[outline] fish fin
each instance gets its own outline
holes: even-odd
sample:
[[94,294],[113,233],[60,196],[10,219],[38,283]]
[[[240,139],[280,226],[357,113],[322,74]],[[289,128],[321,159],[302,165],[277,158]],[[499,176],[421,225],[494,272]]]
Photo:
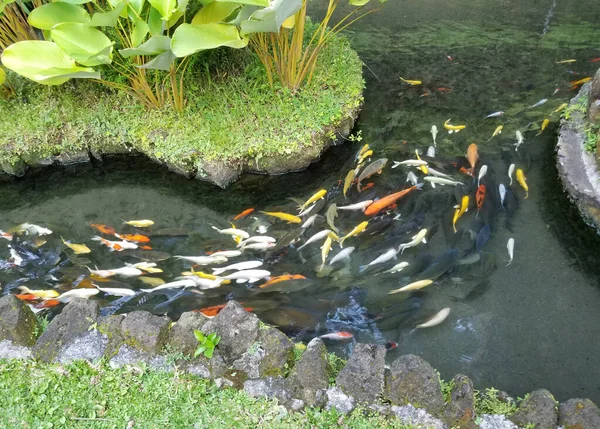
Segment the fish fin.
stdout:
[[[102,237],[98,236],[94,236],[90,239],[93,241],[102,241]],[[63,241],[64,243],[64,238]],[[61,238],[62,240],[62,237]]]
[[366,271],[369,266],[370,265],[363,265],[359,267],[359,273],[364,273],[362,272]]
[[236,282],[238,284],[242,284],[247,282],[249,280],[247,279],[237,279]]
[[422,190],[422,189],[424,185],[424,183],[417,183],[415,186],[417,190]]
[[401,163],[397,161],[393,161],[393,164],[391,168],[393,169],[397,168],[400,164]]
[[513,260],[509,261],[506,265],[507,267],[511,265],[512,261]]
[[460,208],[459,205],[456,205],[452,207],[455,209],[459,209]]
[[427,241],[425,237],[424,237],[421,242],[425,244],[426,242],[427,244]]
[[211,226],[211,228],[217,231],[219,231],[219,229],[217,227],[213,226]]

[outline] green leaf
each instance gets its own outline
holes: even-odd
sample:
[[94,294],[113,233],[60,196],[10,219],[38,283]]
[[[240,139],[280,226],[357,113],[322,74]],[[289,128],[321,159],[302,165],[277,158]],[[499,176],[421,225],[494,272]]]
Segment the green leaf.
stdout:
[[0,68],[0,86],[4,84],[6,81],[6,71],[5,73],[4,69]]
[[22,41],[9,46],[4,51],[1,58],[3,65],[7,68],[27,78],[42,84],[49,85],[58,85],[63,83],[72,78],[100,78],[100,73],[90,68],[85,68],[77,66],[73,60],[54,42],[42,41]]
[[204,353],[204,354],[208,359],[212,358],[214,352],[214,348],[207,348]]
[[181,24],[174,32],[171,44],[171,49],[177,57],[184,57],[203,50],[213,49],[222,46],[226,46],[234,48],[240,48],[245,47],[248,43],[248,39],[241,37],[238,30],[235,26],[231,25],[216,23],[210,23],[201,25]]
[[44,30],[51,30],[55,25],[66,22],[72,22],[76,23],[89,24],[91,19],[90,16],[84,8],[80,6],[61,2],[57,2],[53,3],[48,3],[34,9],[28,17],[28,23],[32,26]]
[[[270,3],[269,0],[240,0],[236,3],[247,5],[251,5],[264,7],[268,7]],[[218,2],[226,2],[229,0],[215,0]],[[287,0],[280,0],[283,1],[289,1]]]
[[116,27],[119,17],[122,13],[127,4],[121,1],[113,10],[103,13],[96,13],[92,16],[90,25],[96,27]]
[[149,28],[148,24],[144,21],[138,20],[134,25],[134,27],[131,33],[131,39],[133,47],[137,47],[141,45],[141,44],[145,39],[149,32]]
[[196,14],[190,23],[196,25],[210,23],[214,23],[223,21],[233,13],[233,12],[241,7],[240,3],[220,2],[213,2],[201,8]]
[[300,8],[302,4],[302,0],[274,0],[269,7],[255,11],[247,20],[241,22],[241,30],[244,35],[252,33],[263,32],[278,32],[285,20],[296,13]]
[[148,23],[151,35],[154,36],[159,36],[163,34],[164,28],[164,22],[161,18],[160,13],[155,9],[151,7],[148,19]]
[[157,70],[169,71],[172,63],[177,58],[170,50],[157,55],[154,59],[140,66],[138,68]]
[[204,334],[200,331],[195,329],[194,331],[194,335],[198,342],[200,342],[204,341]]
[[57,0],[63,3],[73,4],[78,5],[84,4],[90,2],[95,3],[95,0]]
[[177,8],[176,4],[176,0],[149,0],[150,4],[160,13],[162,20],[168,21],[173,13]]
[[94,66],[102,64],[110,64],[112,60],[112,56],[113,42],[105,35],[100,31],[84,24],[74,23],[63,23],[55,26],[51,31],[52,40],[68,55],[74,60],[80,64],[86,66]]
[[220,336],[216,336],[215,340],[213,342],[216,347],[220,342],[221,338]]
[[363,6],[369,2],[371,0],[349,0],[349,4],[353,6]]
[[145,1],[146,0],[130,0],[128,4],[129,8],[128,6],[127,12],[130,19],[135,22],[136,20],[140,19]]
[[15,2],[17,0],[0,0],[0,15],[4,10],[4,8],[10,4]]
[[170,50],[171,43],[171,39],[167,36],[154,36],[147,41],[141,45],[135,48],[130,48],[119,50],[119,52],[123,57],[127,57],[135,55],[157,55]]

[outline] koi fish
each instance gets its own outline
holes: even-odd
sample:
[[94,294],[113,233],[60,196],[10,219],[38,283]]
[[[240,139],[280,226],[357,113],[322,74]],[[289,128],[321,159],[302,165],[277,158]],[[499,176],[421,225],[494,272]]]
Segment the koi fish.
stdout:
[[110,251],[122,251],[128,249],[136,249],[138,248],[137,244],[126,241],[111,241],[95,235],[92,239],[94,241],[99,241],[108,247]]
[[561,111],[567,107],[568,105],[568,103],[563,103],[552,112],[551,115],[555,113],[557,113]]
[[483,203],[485,199],[486,192],[486,188],[485,185],[480,185],[477,190],[476,192],[476,196],[477,212],[478,212],[478,214],[482,207]]
[[[196,285],[195,281],[190,278],[180,280],[176,280],[168,283],[164,283],[155,287],[151,289],[141,289],[139,290],[146,293],[150,293],[161,290],[181,287],[186,288],[191,287]],[[203,280],[202,278],[198,280]]]
[[409,80],[405,79],[402,77],[400,77],[400,80],[412,86],[422,85],[422,81],[418,80]]
[[526,177],[525,177],[522,169],[517,169],[516,172],[516,178],[518,182],[525,191],[526,195],[525,195],[524,199],[528,199],[528,186],[526,182]]
[[[243,246],[248,243],[257,242],[272,242],[273,244],[277,240],[273,237],[268,236],[264,236],[260,235],[262,236],[256,236],[250,237],[240,242],[237,246],[238,248]],[[223,256],[229,257],[233,257],[232,253],[228,255],[227,254],[223,254]],[[225,253],[223,252],[216,252],[219,253]],[[238,256],[240,255],[236,255],[234,256]]]
[[30,290],[28,287],[24,286],[19,286],[18,289],[23,293],[35,296],[37,298],[47,299],[48,298],[54,298],[60,295],[59,294],[58,292],[54,290]]
[[337,207],[338,210],[342,210],[355,211],[361,210],[363,211],[369,206],[373,204],[373,200],[366,200],[350,205]]
[[528,109],[532,109],[540,106],[544,104],[549,100],[545,98],[544,98],[534,104],[528,107],[530,108]]
[[486,119],[489,118],[496,118],[502,116],[504,113],[504,111],[497,111],[490,114],[485,117]]
[[431,129],[430,131],[433,138],[434,148],[437,144],[436,141],[437,133],[438,135],[438,130],[436,125],[432,125]]
[[595,58],[588,61],[592,63],[600,62],[600,57]]
[[130,277],[136,277],[142,275],[143,273],[142,271],[132,266],[128,266],[120,268],[109,270],[93,270],[88,267],[90,273],[102,278],[105,278],[113,276]]
[[471,175],[475,174],[474,173],[476,163],[479,157],[477,145],[475,143],[471,143],[473,144],[470,144],[467,150],[466,158],[471,166]]
[[430,167],[428,167],[429,173],[434,176],[437,177],[449,179],[452,179],[452,177],[446,174],[440,172]]
[[421,183],[399,192],[394,193],[374,202],[368,206],[364,212],[364,214],[368,216],[372,216],[378,213],[385,208],[393,204],[398,200],[414,190],[421,190],[423,185],[422,183]]
[[548,118],[545,118],[541,125],[540,130],[537,135],[539,135],[546,129],[550,122]]
[[448,120],[444,122],[444,128],[447,129],[449,134],[451,134],[454,132],[458,132],[463,129],[466,128],[466,125],[451,125],[450,122],[451,119],[448,119]]
[[247,232],[240,229],[236,228],[232,224],[233,228],[219,229],[212,225],[212,229],[216,230],[219,234],[229,235],[233,237],[238,237],[244,239],[246,239],[250,237],[250,236]]
[[[424,173],[426,176],[428,173],[428,171],[427,164],[424,164],[416,168],[418,169]],[[420,157],[417,149],[416,148],[415,153],[417,160],[422,161]]]
[[421,289],[432,284],[434,280],[427,279],[426,280],[422,280],[414,282],[411,283],[401,288],[390,291],[388,294],[393,294],[415,290]]
[[480,169],[478,176],[478,187],[480,184],[480,180],[486,175],[487,171],[487,165],[483,165]]
[[353,338],[353,334],[343,331],[339,331],[341,332],[337,332],[326,334],[320,336],[318,337],[322,339],[341,340],[348,340]]
[[504,202],[506,194],[506,190],[505,186],[501,183],[498,187],[501,205],[502,208],[504,208]]
[[460,172],[464,174],[472,177],[473,175],[470,170],[469,170],[464,167],[460,167],[459,172]]
[[423,229],[419,231],[419,233],[412,237],[412,239],[410,242],[401,244],[398,249],[402,254],[405,249],[409,248],[414,247],[421,243],[426,243],[426,238],[425,238],[428,230],[427,229]]
[[70,302],[74,298],[80,298],[87,299],[94,295],[98,294],[100,292],[96,289],[90,289],[84,288],[86,289],[74,289],[64,293],[55,298],[62,303]]
[[359,272],[361,273],[368,269],[370,267],[374,265],[381,264],[387,262],[392,259],[396,259],[396,256],[398,252],[395,248],[391,248],[384,253],[368,264],[359,267]]
[[445,308],[441,310],[436,314],[425,322],[416,326],[416,329],[422,328],[426,328],[436,326],[440,324],[447,318],[450,313],[450,308]]
[[508,176],[510,180],[509,185],[512,185],[512,175],[514,171],[515,167],[515,165],[514,163],[510,165],[508,171]]
[[371,163],[367,166],[365,168],[359,176],[357,180],[357,188],[358,192],[361,192],[361,182],[375,174],[381,174],[382,170],[386,165],[389,159],[385,158],[381,158]]
[[416,175],[411,171],[408,172],[406,181],[409,182],[414,186],[416,186],[418,183],[418,179]]
[[435,158],[435,147],[433,146],[429,146],[427,150],[426,156],[431,158]]
[[139,262],[141,263],[131,264],[125,264],[128,266],[145,271],[149,273],[162,273],[163,271],[162,269],[156,268],[157,264],[155,263],[143,262]]
[[255,209],[253,208],[249,208],[236,215],[233,220],[236,221],[238,220],[246,217],[255,211]]
[[165,280],[155,277],[154,277],[141,276],[137,278],[145,284],[156,287],[165,284]]
[[416,167],[427,165],[427,161],[421,160],[414,160],[411,159],[400,162],[396,161],[393,161],[393,164],[392,169],[393,169],[399,166]]
[[307,278],[306,277],[299,274],[285,274],[287,275],[283,275],[275,277],[271,277],[271,279],[265,283],[259,286],[260,289],[263,289],[273,285],[284,281],[297,280],[304,280]]
[[[263,214],[280,219],[281,220],[287,221],[289,223],[302,223],[302,219],[300,217],[286,213],[282,212],[271,212],[261,211]],[[243,238],[247,238],[249,237],[245,237]]]
[[130,221],[124,221],[124,224],[129,225],[134,227],[143,228],[152,226],[155,223],[151,220],[132,220]]
[[396,273],[401,271],[409,265],[409,263],[404,261],[398,263],[388,270],[384,271],[384,273]]
[[306,241],[302,246],[298,247],[298,251],[300,250],[309,244],[319,240],[323,239],[328,236],[333,232],[329,229],[325,229],[315,234]]
[[267,250],[273,248],[277,244],[270,242],[259,242],[257,243],[253,243],[245,245],[242,249],[245,250],[249,249],[254,250]]
[[96,229],[100,232],[104,234],[111,235],[115,235],[116,233],[115,229],[109,226],[102,224],[95,224],[91,223],[90,226]]
[[148,251],[153,249],[151,248],[153,247],[146,245],[142,245],[144,246],[139,246],[139,249]]
[[345,198],[347,196],[347,192],[352,184],[357,173],[358,169],[357,167],[356,169],[352,169],[348,172],[344,181],[343,194]]
[[456,223],[464,213],[468,211],[468,207],[470,199],[469,195],[464,195],[462,198],[460,208],[459,205],[455,206],[455,213],[453,219],[453,228],[455,233],[457,232],[456,227]]
[[300,206],[300,210],[303,210],[311,204],[316,201],[323,198],[327,194],[327,190],[323,189],[321,189],[309,198],[305,203]]
[[515,241],[514,238],[509,238],[508,242],[507,243],[507,249],[509,257],[509,261],[507,265],[506,266],[512,265],[511,264],[513,260],[514,249],[514,245]]
[[428,182],[432,185],[433,188],[435,188],[435,184],[446,185],[451,185],[455,186],[459,185],[463,185],[463,183],[458,181],[455,181],[439,177],[436,177],[428,176],[423,179]]
[[136,291],[130,289],[124,288],[103,288],[99,286],[94,284],[95,287],[100,291],[105,293],[109,295],[118,296],[132,296],[136,294]]
[[60,301],[56,299],[46,299],[39,303],[34,306],[36,309],[51,308],[61,304],[61,301]]
[[84,244],[77,244],[66,242],[62,236],[61,238],[62,242],[68,247],[72,250],[73,250],[75,254],[84,254],[91,253],[91,250]]
[[20,225],[16,228],[17,233],[18,232],[27,232],[31,235],[38,235],[40,236],[52,234],[52,232],[50,229],[36,225],[28,223],[24,223]]
[[517,140],[517,142],[513,144],[515,147],[515,153],[524,141],[524,138],[522,134],[518,129],[515,133]]
[[574,59],[569,59],[565,60],[557,61],[554,63],[559,64],[567,64],[574,63],[578,60]]
[[375,183],[371,182],[369,183],[368,183],[363,187],[362,188],[361,192],[363,192],[374,187],[375,185]]
[[491,137],[488,141],[495,137],[496,136],[502,133],[503,125],[499,125],[494,131],[492,136]]
[[576,88],[576,87],[588,82],[591,80],[591,77],[587,77],[576,81],[572,81],[571,84],[572,89]]
[[217,268],[213,268],[213,274],[218,275],[224,272],[232,270],[236,270],[237,271],[242,270],[246,270],[256,268],[261,266],[264,264],[260,261],[245,261],[238,263],[234,264],[224,267]]
[[365,222],[362,222],[358,225],[349,233],[345,236],[341,238],[340,244],[343,248],[343,242],[347,239],[351,237],[355,236],[363,232],[364,232],[367,227],[369,222],[367,221],[363,221]]
[[32,294],[28,294],[30,293],[26,294],[21,294],[13,295],[17,298],[24,301],[31,301],[35,300],[40,299],[40,298]]
[[355,160],[358,160],[363,154],[369,150],[369,145],[367,144],[365,144],[356,155],[355,158]]
[[355,249],[356,248],[351,246],[341,250],[340,252],[333,257],[329,263],[330,266],[337,262],[345,259],[350,257],[351,254]]
[[334,203],[328,207],[326,214],[326,218],[328,226],[336,233],[339,233],[339,229],[334,225],[334,221],[337,216],[338,216],[337,211],[337,205]]
[[138,243],[146,243],[150,242],[150,238],[146,236],[139,234],[119,234],[115,233],[114,235],[119,239],[133,242]]
[[230,274],[224,277],[225,279],[230,280],[235,280],[239,284],[248,282],[249,283],[253,283],[262,279],[267,278],[272,274],[266,270],[258,270],[254,269],[252,270],[241,270]]
[[244,246],[242,246],[242,250],[224,250],[211,253],[210,256],[214,257],[223,256],[221,257],[231,258],[236,257],[241,255],[243,250],[244,250]]
[[219,264],[225,262],[227,262],[227,258],[223,256],[196,256],[198,257],[190,256],[183,256],[179,255],[177,256],[173,256],[177,259],[181,259],[186,260],[198,265],[204,265]]
[[329,234],[321,248],[322,263],[321,265],[318,269],[320,272],[324,268],[327,258],[332,246],[332,238]]
[[311,216],[302,224],[301,228],[303,229],[307,229],[314,224],[318,215],[316,214],[315,214]]
[[373,150],[368,150],[368,151],[361,155],[358,161],[359,166],[360,165],[367,159],[371,156],[373,155]]

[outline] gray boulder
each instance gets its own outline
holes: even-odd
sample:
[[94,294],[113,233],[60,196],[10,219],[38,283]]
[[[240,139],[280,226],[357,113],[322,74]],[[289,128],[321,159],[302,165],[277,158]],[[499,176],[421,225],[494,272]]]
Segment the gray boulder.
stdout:
[[558,419],[557,410],[557,403],[554,397],[548,390],[542,389],[533,392],[520,403],[518,411],[508,418],[517,425],[523,427],[533,424],[535,429],[556,429]]
[[122,332],[121,324],[125,317],[125,315],[109,315],[111,316],[100,317],[98,320],[98,331],[104,335],[107,339],[107,343],[105,351],[106,356],[111,357],[117,354],[119,349],[124,343],[124,339]]
[[323,342],[320,338],[315,338],[308,343],[306,349],[288,377],[288,385],[294,398],[302,399],[308,406],[323,406],[324,395],[318,393],[327,389],[329,377],[328,373],[327,350]]
[[156,370],[168,372],[173,369],[172,365],[168,363],[165,357],[152,354],[130,346],[126,344],[123,344],[115,355],[110,359],[109,364],[111,368],[119,368],[126,365],[137,365],[143,363]]
[[333,408],[338,412],[342,414],[347,414],[351,412],[355,409],[356,405],[354,398],[346,394],[338,387],[333,386],[329,388],[326,392],[327,399],[326,408],[328,410]]
[[453,387],[451,391],[450,400],[445,409],[443,415],[444,419],[450,427],[458,427],[466,429],[475,428],[478,426],[474,423],[475,415],[475,397],[473,383],[466,375],[458,374],[452,379]]
[[39,330],[40,326],[38,321],[31,309],[22,301],[12,295],[6,295],[0,299],[0,341],[4,340],[8,340],[16,345],[23,346],[32,346],[35,342],[36,338],[36,334]]
[[104,355],[108,341],[106,336],[96,330],[92,330],[79,337],[63,348],[57,356],[57,361],[64,364],[77,360],[87,360],[93,362],[99,361]]
[[439,414],[444,406],[444,402],[438,375],[428,362],[415,355],[406,355],[398,357],[392,364],[389,373],[386,377],[385,390],[384,395],[393,405],[403,405],[410,404],[418,408],[424,408],[435,415]]
[[[408,425],[411,427],[433,429],[448,429],[448,427],[445,423],[426,412],[426,410],[415,407],[411,405],[405,405],[403,406],[394,406],[390,407],[391,412],[404,424]],[[463,426],[457,426],[452,427],[463,429]]]
[[16,345],[10,340],[2,340],[0,343],[0,359],[19,359],[24,360],[32,358],[32,353],[30,348],[22,346]]
[[45,331],[38,339],[33,349],[34,357],[39,360],[46,362],[50,362],[55,360],[60,351],[78,338],[86,334],[92,326],[96,323],[99,313],[99,305],[97,301],[75,298],[52,320]]
[[178,322],[170,329],[166,345],[172,352],[180,352],[188,356],[192,356],[194,353],[198,346],[198,342],[194,335],[194,330],[201,330],[204,325],[209,319],[201,313],[195,312],[184,312],[181,316]]
[[146,311],[135,311],[127,314],[121,323],[121,330],[125,343],[139,350],[147,353],[156,354],[161,352],[167,338],[170,321],[167,317],[156,316]]
[[585,429],[600,428],[600,410],[590,399],[571,399],[559,405],[559,415],[558,424],[566,429]]
[[354,397],[357,401],[367,403],[377,402],[383,390],[384,385],[385,357],[386,350],[384,345],[357,343],[346,365],[340,372],[336,380],[336,385],[342,389],[345,393]]
[[600,69],[598,69],[593,79],[592,80],[590,89],[589,98],[590,103],[600,99]]
[[286,383],[284,378],[280,377],[267,377],[261,379],[247,380],[244,382],[243,387],[244,392],[250,396],[256,398],[262,397],[271,398],[275,398],[280,402],[284,404],[289,403],[291,399],[290,395],[286,388]]

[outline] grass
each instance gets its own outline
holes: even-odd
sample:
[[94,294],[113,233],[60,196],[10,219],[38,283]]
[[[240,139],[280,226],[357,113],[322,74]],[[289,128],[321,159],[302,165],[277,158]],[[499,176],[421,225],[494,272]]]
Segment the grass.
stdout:
[[240,391],[229,389],[219,390],[213,383],[197,377],[177,372],[173,373],[159,372],[144,368],[111,369],[105,363],[95,366],[80,362],[65,366],[41,364],[32,361],[0,360],[0,393],[3,399],[0,409],[0,419],[3,429],[29,427],[42,428],[62,427],[77,428],[161,428],[166,427],[189,428],[255,428],[339,427],[366,428],[378,427],[412,429],[396,420],[358,410],[347,416],[342,416],[334,410],[327,411],[308,409],[303,413],[289,413],[272,400],[250,398]]
[[[312,82],[294,94],[278,85],[271,90],[265,72],[257,57],[246,50],[219,50],[197,58],[190,64],[186,78],[187,108],[179,114],[172,109],[146,110],[133,100],[93,82],[73,80],[59,87],[45,87],[26,81],[11,74],[9,78],[16,92],[16,97],[0,100],[0,165],[17,165],[20,157],[36,160],[63,153],[72,153],[90,148],[101,153],[121,152],[133,149],[146,154],[151,158],[191,173],[197,159],[258,162],[261,158],[275,154],[292,157],[310,143],[312,137],[326,126],[338,123],[362,102],[362,63],[346,38],[338,37],[332,40],[323,53]],[[107,73],[105,79],[116,78]]]

